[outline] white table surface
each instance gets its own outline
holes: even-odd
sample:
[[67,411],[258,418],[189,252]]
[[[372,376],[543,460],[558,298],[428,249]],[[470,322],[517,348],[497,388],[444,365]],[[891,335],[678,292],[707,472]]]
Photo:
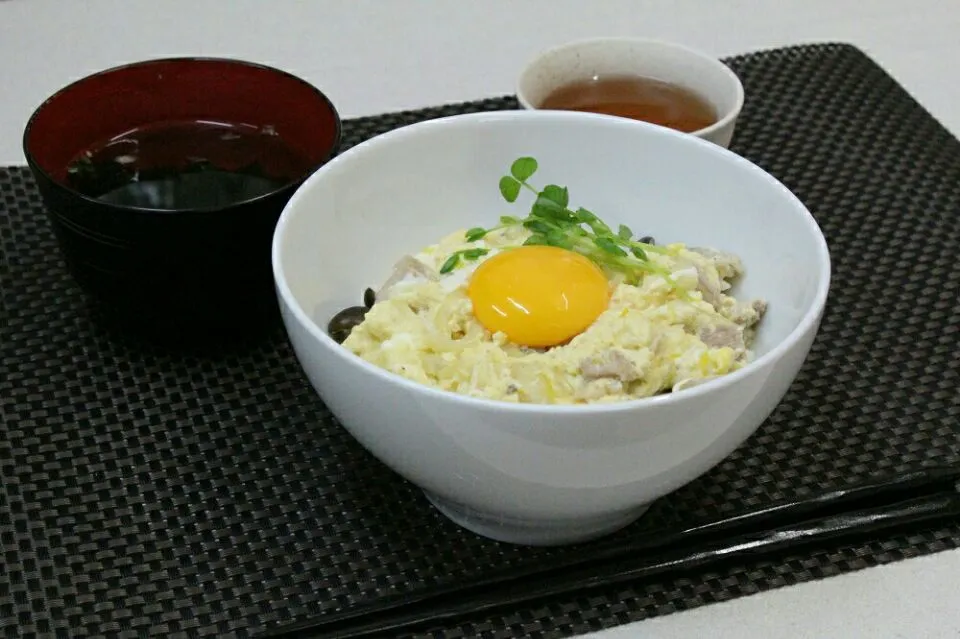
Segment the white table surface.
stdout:
[[[601,35],[635,35],[679,41],[720,56],[802,42],[845,41],[858,45],[880,63],[947,127],[960,136],[960,73],[953,65],[960,56],[960,2],[956,0],[731,0],[473,0],[230,0],[0,0],[0,165],[24,164],[20,136],[29,113],[52,91],[90,72],[144,58],[193,54],[245,58],[285,68],[324,89],[346,117],[509,93],[521,64],[541,49],[573,39]],[[591,636],[608,639],[629,637],[743,639],[757,638],[932,639],[960,636],[960,551],[951,551],[760,594],[623,626]]]

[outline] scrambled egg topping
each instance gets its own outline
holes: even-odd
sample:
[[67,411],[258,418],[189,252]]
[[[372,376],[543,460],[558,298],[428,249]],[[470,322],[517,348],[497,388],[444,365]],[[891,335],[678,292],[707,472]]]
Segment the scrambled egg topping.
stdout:
[[[687,293],[681,296],[662,276],[646,275],[638,285],[626,284],[621,276],[610,273],[610,305],[589,328],[564,344],[547,349],[534,349],[510,343],[503,333],[490,333],[475,319],[465,282],[476,263],[446,276],[439,275],[440,266],[454,251],[479,245],[465,242],[464,231],[458,231],[417,255],[404,257],[361,324],[354,328],[343,346],[372,364],[424,385],[475,397],[511,402],[569,404],[616,402],[680,390],[739,369],[749,361],[753,333],[767,306],[763,301],[742,302],[727,294],[733,280],[744,271],[739,259],[732,254],[671,243],[664,252],[650,252],[647,259],[670,272],[675,283]],[[489,234],[480,244],[494,252],[500,247],[522,243],[526,230],[514,228]]]

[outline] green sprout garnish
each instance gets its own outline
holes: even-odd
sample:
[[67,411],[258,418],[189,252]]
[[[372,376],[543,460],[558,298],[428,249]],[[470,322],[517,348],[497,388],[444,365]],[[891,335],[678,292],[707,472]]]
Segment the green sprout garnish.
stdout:
[[[452,271],[460,264],[461,260],[474,261],[480,257],[487,254],[490,250],[482,248],[474,248],[457,251],[450,255],[439,270],[440,274],[445,274]],[[476,240],[467,240],[471,242]]]
[[[626,275],[628,282],[635,284],[646,274],[654,274],[665,279],[679,295],[686,296],[686,291],[679,287],[667,270],[649,261],[647,252],[665,253],[667,249],[635,240],[631,229],[621,224],[615,232],[592,212],[582,207],[575,210],[569,209],[569,193],[566,187],[550,184],[539,190],[527,182],[539,169],[535,157],[521,157],[511,164],[510,174],[500,178],[499,185],[501,194],[508,203],[516,203],[522,190],[526,189],[535,195],[529,215],[524,218],[501,216],[499,225],[488,229],[477,227],[466,231],[466,241],[471,242],[479,240],[491,232],[513,226],[522,226],[532,232],[523,245],[543,245],[559,247],[582,254],[601,266]],[[460,256],[468,251],[460,251],[451,256],[441,269],[441,273],[449,272],[459,264]]]

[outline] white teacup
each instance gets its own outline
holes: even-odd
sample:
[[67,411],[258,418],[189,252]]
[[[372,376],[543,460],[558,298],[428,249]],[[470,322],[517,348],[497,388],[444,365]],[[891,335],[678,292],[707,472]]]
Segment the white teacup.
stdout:
[[546,51],[529,63],[521,73],[517,88],[518,101],[526,109],[537,109],[549,95],[561,87],[599,77],[624,76],[642,76],[679,86],[691,91],[709,103],[717,114],[717,120],[709,126],[690,133],[695,136],[706,139],[724,147],[729,146],[744,99],[744,91],[738,76],[721,61],[707,54],[673,43],[646,39],[624,38],[600,38],[572,42]]

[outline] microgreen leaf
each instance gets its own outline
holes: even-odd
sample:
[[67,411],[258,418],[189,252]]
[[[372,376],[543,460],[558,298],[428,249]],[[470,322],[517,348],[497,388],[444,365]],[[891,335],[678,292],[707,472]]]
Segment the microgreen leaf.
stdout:
[[573,242],[566,236],[564,232],[558,229],[555,229],[546,234],[545,239],[549,245],[570,250],[573,246]]
[[536,171],[538,167],[537,161],[531,157],[521,157],[514,161],[510,169],[511,175],[519,182],[524,182],[532,176]]
[[635,246],[631,248],[631,253],[636,257],[641,260],[645,261],[648,259],[646,253],[639,247]]
[[554,202],[561,207],[566,208],[569,202],[569,195],[567,187],[561,187],[553,184],[549,184],[543,189],[540,195],[541,198],[545,198]]
[[524,245],[528,246],[537,245],[546,245],[547,241],[545,236],[538,234],[532,234],[524,241]]
[[463,258],[472,261],[474,261],[480,257],[488,253],[488,249],[482,248],[476,248],[472,249],[461,251]]
[[532,232],[545,235],[555,230],[554,226],[543,220],[539,219],[530,219],[524,222],[523,226]]
[[483,238],[488,232],[487,230],[481,227],[472,228],[465,232],[465,238],[467,242],[473,242]]
[[511,216],[500,216],[500,225],[507,226],[516,225],[521,223],[521,219]]
[[576,210],[575,215],[578,221],[582,223],[589,223],[597,219],[593,213],[586,209],[581,207]]
[[574,216],[563,206],[542,194],[537,199],[532,207],[531,214],[538,217],[555,220],[563,222],[570,222],[574,221]]
[[611,229],[603,221],[596,217],[587,223],[595,234],[599,236],[612,236],[613,234]]
[[521,187],[520,182],[510,176],[503,176],[500,180],[499,186],[501,194],[507,202],[514,203],[519,195]]
[[625,240],[629,240],[634,236],[630,228],[623,224],[620,224],[618,228],[618,235],[621,239]]
[[439,270],[440,274],[445,274],[450,272],[454,270],[460,261],[460,253],[458,252],[451,255],[442,265]]
[[597,236],[593,241],[596,246],[606,252],[618,256],[627,256],[626,252],[610,238],[605,236]]

